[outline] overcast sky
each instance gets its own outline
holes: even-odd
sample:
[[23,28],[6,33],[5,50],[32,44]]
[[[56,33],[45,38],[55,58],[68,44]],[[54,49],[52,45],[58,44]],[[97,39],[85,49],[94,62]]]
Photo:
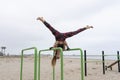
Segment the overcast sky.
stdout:
[[[35,46],[39,49],[43,49],[51,47],[54,43],[55,41],[54,37],[51,33],[41,22],[35,19],[39,16],[43,16],[45,20],[51,24],[54,28],[62,32],[66,32],[76,30],[87,25],[91,25],[95,27],[92,29],[87,30],[77,35],[67,39],[68,45],[69,43],[70,48],[74,48],[79,47],[86,50],[94,52],[96,51],[100,52],[103,50],[110,52],[120,50],[120,4],[120,0],[2,0],[0,3],[0,46],[5,46],[7,47],[6,52],[12,54],[20,54],[21,49],[22,49]],[[100,53],[95,53],[98,54]]]

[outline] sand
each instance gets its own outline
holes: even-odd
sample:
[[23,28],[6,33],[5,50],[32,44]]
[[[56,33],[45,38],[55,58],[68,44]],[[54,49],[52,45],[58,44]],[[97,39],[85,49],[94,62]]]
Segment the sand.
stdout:
[[[88,68],[87,75],[85,78],[85,80],[119,80],[120,78],[120,74],[117,69],[118,69],[117,64],[113,66],[113,70],[107,69],[109,70],[107,70],[105,75],[103,75],[102,68],[102,63],[100,61],[96,60],[89,60],[87,67]],[[0,57],[0,80],[20,80],[20,57]],[[80,69],[81,71],[80,65],[80,61],[79,59],[71,58],[64,58],[64,80],[81,80],[80,77]],[[52,80],[52,70],[51,61],[52,57],[48,56],[44,57],[42,57],[41,60],[41,80]],[[35,80],[33,79],[34,71],[34,61],[33,57],[26,57],[24,58],[23,75],[23,80]],[[56,69],[56,73],[55,71],[56,75],[56,80],[60,80],[60,60],[57,60]],[[110,60],[106,62],[106,65],[108,65],[112,63],[113,62],[115,62],[114,61],[110,61]]]

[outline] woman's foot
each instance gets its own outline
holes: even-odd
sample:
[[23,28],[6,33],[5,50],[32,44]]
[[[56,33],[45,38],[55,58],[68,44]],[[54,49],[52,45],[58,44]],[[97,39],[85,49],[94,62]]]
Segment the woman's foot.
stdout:
[[46,21],[42,18],[44,17],[38,17],[37,20],[39,20],[43,22]]
[[84,28],[89,29],[94,27],[92,26],[90,26],[88,25]]

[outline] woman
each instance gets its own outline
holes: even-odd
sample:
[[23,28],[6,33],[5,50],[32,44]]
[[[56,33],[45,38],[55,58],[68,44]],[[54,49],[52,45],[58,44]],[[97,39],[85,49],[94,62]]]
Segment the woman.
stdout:
[[[43,19],[43,17],[38,17],[37,20],[40,20],[52,33],[55,37],[56,41],[53,47],[60,47],[64,50],[66,50],[66,47],[68,51],[69,49],[69,45],[68,47],[66,40],[65,42],[66,39],[75,35],[87,29],[94,28],[92,26],[88,26],[88,25],[85,27],[79,29],[75,31],[68,32],[64,33],[62,33],[53,28],[50,24]],[[60,57],[60,51],[58,50],[53,51],[55,52],[55,54],[52,60],[52,65],[54,66],[56,63],[56,59],[59,59]]]

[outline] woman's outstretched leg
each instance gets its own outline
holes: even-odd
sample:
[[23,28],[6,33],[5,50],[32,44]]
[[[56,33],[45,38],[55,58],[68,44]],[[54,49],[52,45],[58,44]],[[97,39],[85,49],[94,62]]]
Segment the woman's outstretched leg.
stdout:
[[61,33],[55,29],[47,22],[42,18],[44,17],[38,17],[37,20],[39,20],[51,31],[54,36],[58,35],[59,34]]
[[66,38],[71,37],[87,29],[93,28],[93,26],[89,26],[87,25],[86,27],[78,29],[78,30],[65,33],[63,33],[65,39]]

